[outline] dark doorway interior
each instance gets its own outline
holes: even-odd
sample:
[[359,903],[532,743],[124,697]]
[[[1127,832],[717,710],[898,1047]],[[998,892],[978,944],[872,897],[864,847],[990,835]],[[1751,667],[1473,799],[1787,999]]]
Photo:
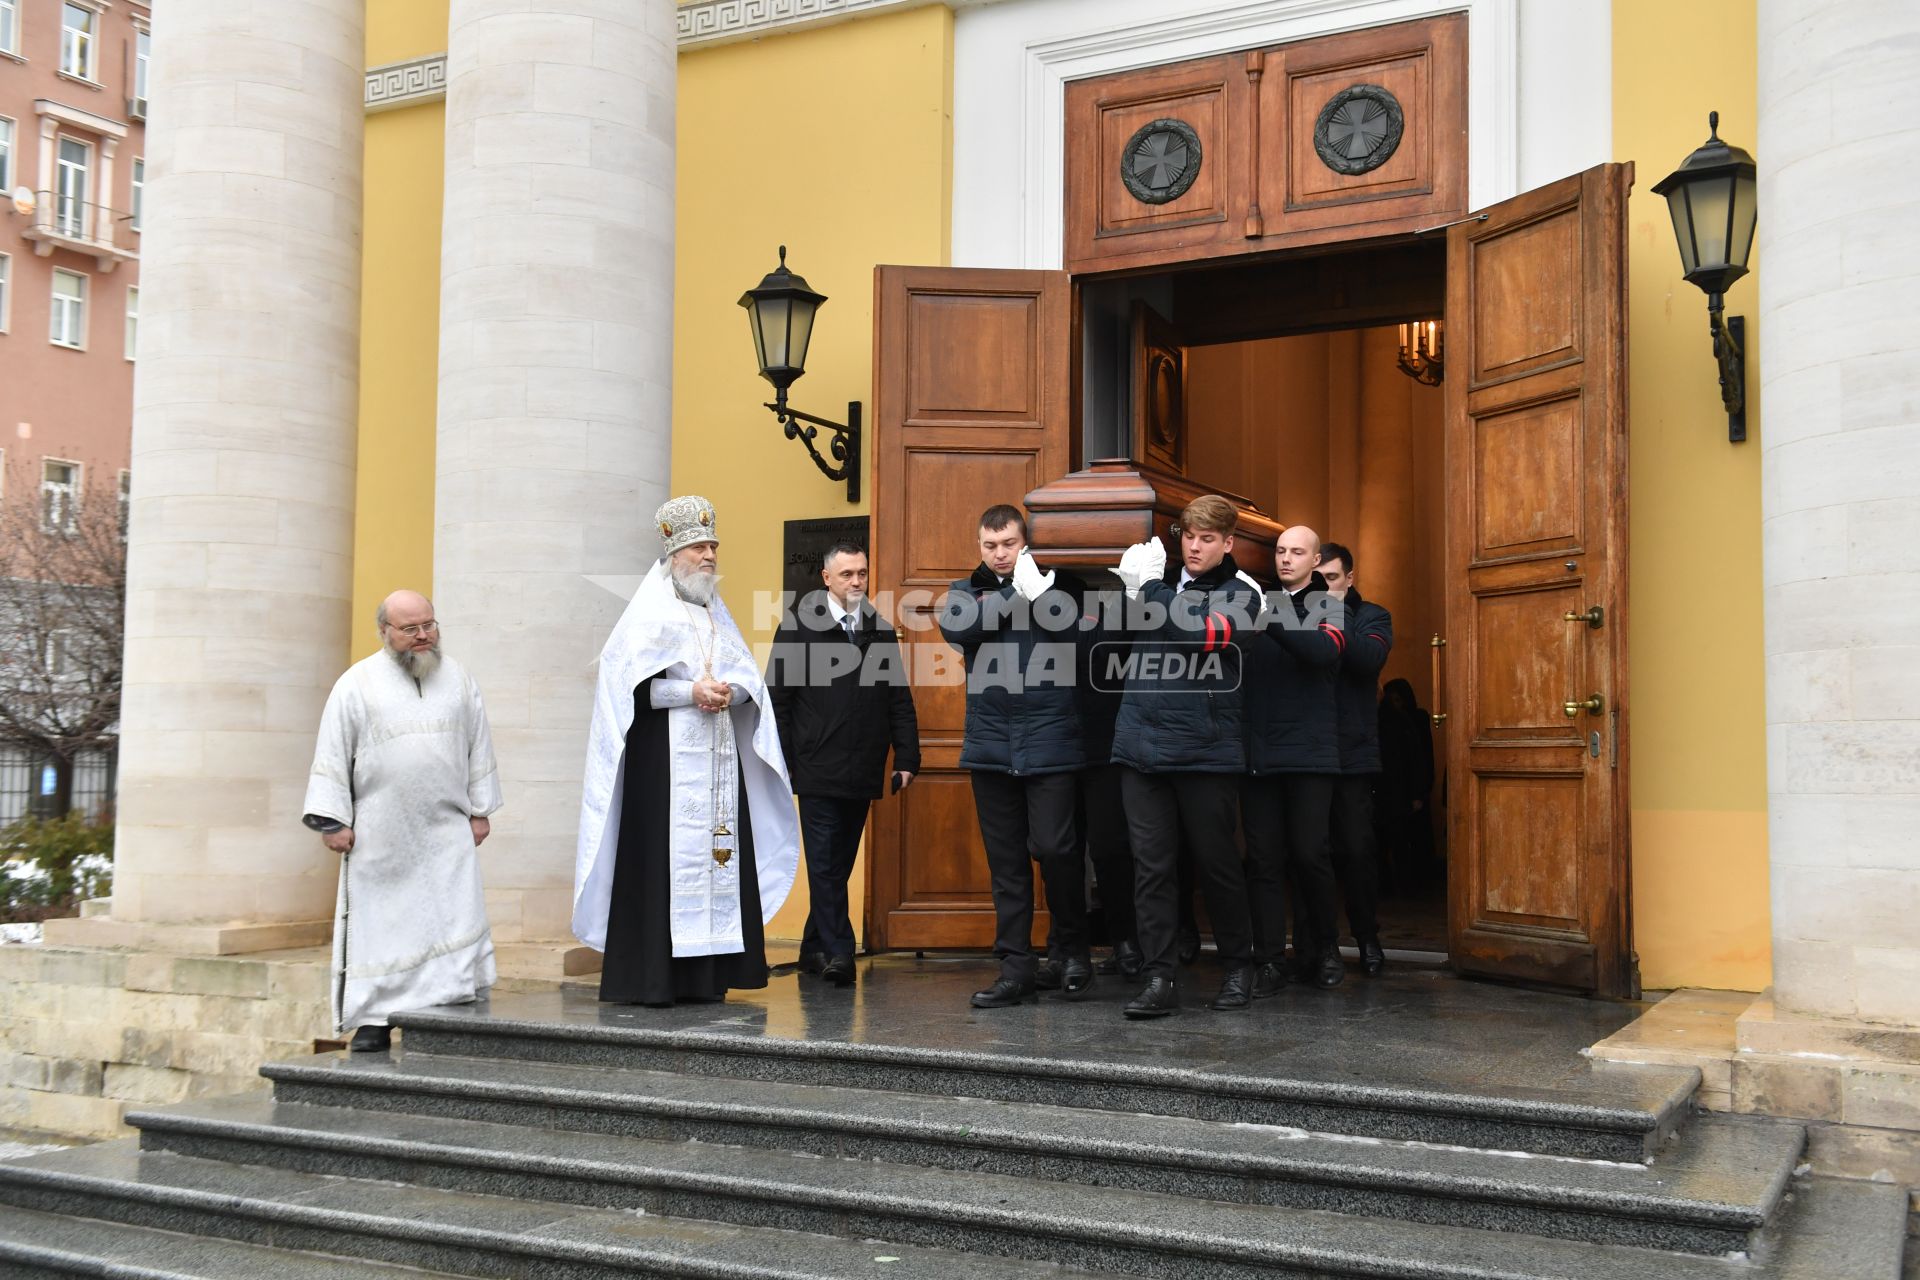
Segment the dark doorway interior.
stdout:
[[1083,284],[1083,457],[1123,454],[1140,386],[1140,308],[1152,309],[1154,341],[1179,343],[1180,469],[1200,485],[1235,495],[1285,525],[1304,524],[1353,550],[1358,589],[1393,613],[1396,645],[1380,682],[1400,694],[1382,714],[1384,771],[1376,788],[1376,825],[1382,888],[1382,941],[1390,949],[1445,953],[1447,946],[1444,780],[1427,713],[1436,706],[1431,639],[1445,632],[1443,394],[1398,369],[1398,322],[1441,317],[1445,293],[1444,254],[1439,243],[1404,242],[1367,250]]

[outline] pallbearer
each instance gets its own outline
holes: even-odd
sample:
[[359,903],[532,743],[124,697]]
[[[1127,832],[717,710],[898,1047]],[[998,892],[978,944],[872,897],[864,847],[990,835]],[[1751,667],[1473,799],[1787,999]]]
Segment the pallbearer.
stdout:
[[1344,603],[1344,646],[1336,679],[1339,761],[1331,817],[1331,844],[1335,867],[1365,975],[1373,977],[1384,971],[1385,955],[1378,936],[1377,911],[1379,872],[1374,823],[1374,790],[1383,769],[1378,724],[1378,680],[1393,645],[1392,619],[1386,607],[1363,598],[1357,586],[1352,552],[1342,544],[1329,541],[1322,546],[1320,570],[1330,596]]
[[729,989],[765,987],[768,975],[762,931],[790,890],[798,864],[798,831],[774,716],[751,653],[717,592],[717,517],[704,497],[671,499],[655,513],[665,553],[646,576],[601,654],[577,845],[573,929],[581,941],[605,952],[600,998],[604,1001],[664,1005],[680,1000],[720,1001]]
[[1253,995],[1253,970],[1247,892],[1235,831],[1246,754],[1242,721],[1242,644],[1260,610],[1258,586],[1239,572],[1230,553],[1238,514],[1226,498],[1208,494],[1187,505],[1177,529],[1182,559],[1170,564],[1159,538],[1129,548],[1116,571],[1127,591],[1144,605],[1133,639],[1114,741],[1135,869],[1136,924],[1146,984],[1123,1011],[1128,1018],[1155,1018],[1175,1013],[1179,1004],[1175,974],[1179,853],[1183,836],[1192,850],[1218,951],[1227,972],[1209,1007],[1218,1010],[1246,1009]]
[[355,664],[337,680],[326,705],[304,805],[304,820],[341,859],[334,938],[332,1005],[336,1029],[357,1028],[350,1045],[353,1051],[380,1051],[390,1047],[389,1012],[474,1000],[494,983],[496,971],[477,851],[502,800],[485,711],[478,686],[465,669],[442,653],[432,602],[412,591],[395,591],[376,610],[382,650]]

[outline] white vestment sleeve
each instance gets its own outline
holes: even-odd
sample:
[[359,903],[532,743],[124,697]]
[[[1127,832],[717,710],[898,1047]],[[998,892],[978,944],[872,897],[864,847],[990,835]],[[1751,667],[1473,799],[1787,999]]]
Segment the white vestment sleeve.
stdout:
[[693,702],[693,681],[662,678],[655,678],[649,687],[650,706],[657,711],[690,706]]
[[354,682],[354,673],[350,670],[335,683],[324,709],[302,812],[337,821],[350,827],[354,824],[353,772],[358,740],[358,727],[364,715]]
[[501,807],[503,799],[490,733],[490,727],[478,683],[468,678],[469,711],[468,814],[472,817],[486,817]]

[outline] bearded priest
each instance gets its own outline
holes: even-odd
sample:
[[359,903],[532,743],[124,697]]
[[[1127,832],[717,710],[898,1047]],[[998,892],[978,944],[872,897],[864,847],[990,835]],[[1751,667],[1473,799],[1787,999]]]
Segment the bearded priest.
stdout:
[[670,499],[654,515],[665,552],[642,582],[601,653],[577,844],[573,928],[580,941],[604,952],[601,1001],[650,1005],[723,1000],[728,989],[765,988],[768,978],[763,931],[793,886],[799,855],[798,827],[775,720],[758,666],[718,593],[717,516],[710,502],[696,495]]
[[496,969],[477,852],[490,831],[489,816],[502,802],[488,724],[478,685],[465,669],[442,653],[432,602],[413,591],[395,591],[375,611],[383,649],[353,665],[337,680],[325,707],[302,818],[341,859],[334,936],[332,1000],[336,1028],[358,1027],[349,1047],[355,1052],[387,1050],[389,1012],[474,1000],[494,984]]

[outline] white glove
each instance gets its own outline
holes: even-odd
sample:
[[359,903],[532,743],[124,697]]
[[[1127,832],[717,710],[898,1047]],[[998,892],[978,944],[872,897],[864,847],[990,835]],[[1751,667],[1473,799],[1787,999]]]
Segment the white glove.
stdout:
[[1018,594],[1029,601],[1036,600],[1041,594],[1052,589],[1056,576],[1053,571],[1041,572],[1029,551],[1023,549],[1018,556],[1012,577],[1013,586]]
[[1129,594],[1137,595],[1146,581],[1162,577],[1165,567],[1165,548],[1157,538],[1131,546],[1124,552],[1116,572]]

